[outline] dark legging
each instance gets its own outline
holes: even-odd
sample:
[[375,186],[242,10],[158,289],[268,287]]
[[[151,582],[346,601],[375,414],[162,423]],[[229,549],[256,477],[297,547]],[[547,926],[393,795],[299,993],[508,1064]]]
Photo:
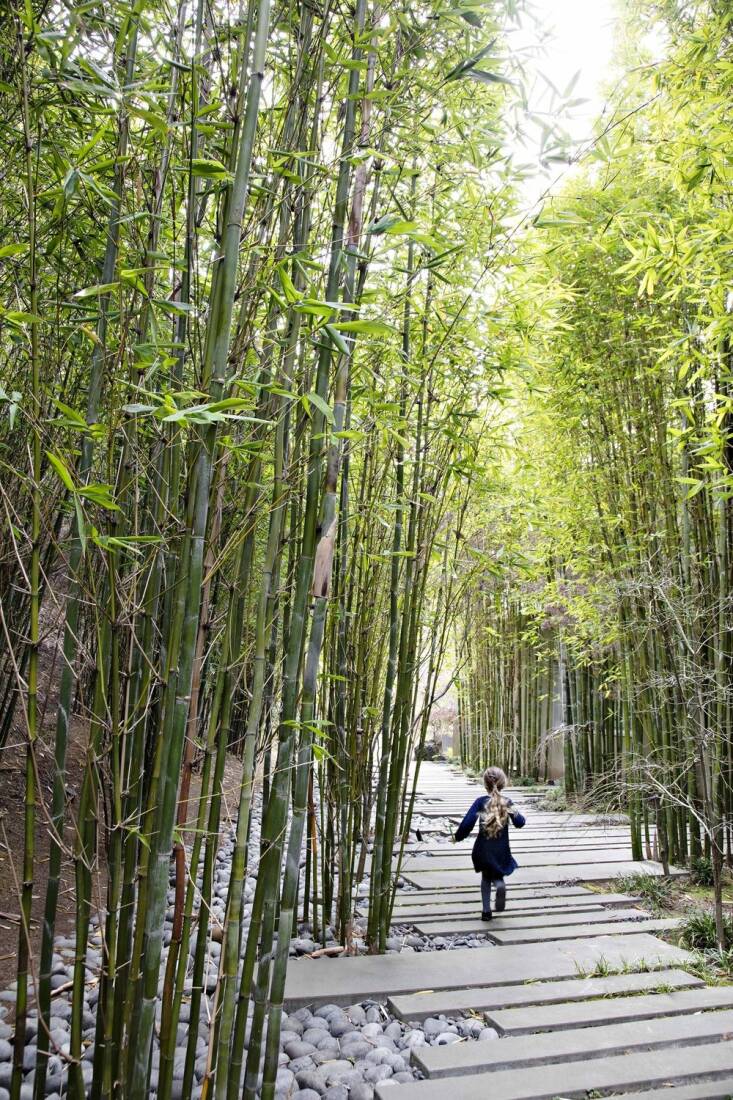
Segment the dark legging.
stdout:
[[484,912],[491,912],[491,903],[492,883],[503,883],[503,879],[499,878],[493,878],[490,872],[482,871],[481,889],[483,909]]

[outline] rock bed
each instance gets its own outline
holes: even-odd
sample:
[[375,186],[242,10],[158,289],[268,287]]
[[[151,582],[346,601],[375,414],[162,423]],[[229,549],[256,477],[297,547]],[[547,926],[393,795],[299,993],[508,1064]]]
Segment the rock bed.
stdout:
[[392,1017],[380,1003],[366,1001],[344,1009],[335,1005],[324,1005],[312,1012],[306,1008],[299,1009],[283,1020],[281,1066],[278,1076],[278,1096],[298,1100],[372,1100],[375,1085],[389,1081],[398,1084],[416,1079],[419,1075],[410,1065],[410,1054],[414,1048],[429,1045],[445,1045],[464,1040],[484,1040],[497,1038],[497,1033],[476,1018],[458,1019],[441,1016],[428,1018],[422,1023],[405,1023]]
[[[415,933],[412,923],[401,925],[392,925],[391,934],[386,941],[386,953],[402,953],[440,951],[469,947],[473,948],[494,946],[485,934],[479,933],[432,936]],[[300,956],[309,955],[322,949],[324,937],[327,946],[336,943],[331,927],[326,929],[325,937],[321,936],[317,942],[312,936],[312,927],[306,923],[300,923],[298,937],[292,940],[290,952],[291,956]],[[367,952],[365,929],[356,923],[353,943],[355,952],[360,955]]]
[[412,926],[398,926],[392,930],[398,934],[387,941],[387,950],[403,953],[411,951],[422,952],[451,950],[461,948],[486,948],[494,945],[488,940],[486,935],[478,934],[462,934],[438,936],[430,936],[417,934],[412,930]]
[[[396,1084],[415,1080],[420,1075],[410,1065],[410,1054],[415,1047],[445,1045],[463,1040],[484,1040],[496,1038],[496,1032],[476,1018],[429,1017],[422,1023],[405,1023],[392,1017],[381,1003],[366,1001],[346,1008],[326,1004],[312,1012],[305,1008],[283,1015],[280,1060],[276,1089],[277,1100],[372,1100],[376,1084],[389,1080]],[[0,1100],[8,1100],[12,1051],[10,1026],[2,1020],[0,1024]],[[50,1059],[47,1081],[48,1100],[58,1100],[65,1092],[65,1078],[61,1059],[55,1056]],[[60,1047],[68,1049],[68,1004],[61,1002],[62,1015],[51,1019],[52,1035]],[[32,1098],[34,1047],[32,1040],[27,1047],[28,1072],[21,1090],[23,1100]],[[85,1079],[90,1079],[93,1047],[90,1043],[86,1050],[83,1068]],[[201,1055],[205,1057],[207,1024],[199,1024]],[[85,1022],[93,1034],[94,1017],[86,1013]],[[178,1075],[174,1080],[173,1096],[180,1092],[180,1079]],[[30,1019],[29,1038],[35,1038],[35,1025]],[[198,1083],[192,1095],[199,1096],[201,1088]],[[157,1059],[154,1052],[154,1077]]]
[[[208,932],[207,955],[203,981],[204,993],[196,1050],[194,1100],[200,1095],[203,1076],[206,1068],[211,1003],[206,1000],[215,992],[221,945],[214,930],[223,926],[235,835],[232,831],[224,835],[217,854]],[[53,996],[50,1023],[51,1049],[47,1071],[46,1094],[49,1100],[60,1100],[65,1095],[68,1077],[62,1056],[69,1054],[71,1018],[70,989]],[[87,979],[84,992],[82,1073],[87,1084],[91,1082],[98,993],[98,980],[103,960],[99,917],[94,915],[86,952]],[[72,937],[56,937],[51,990],[58,990],[69,985],[72,979],[76,943]],[[26,1042],[21,1100],[32,1100],[35,1070],[38,1018],[32,1007],[26,1020]],[[190,1005],[186,1000],[182,1003],[174,1060],[172,1099],[180,1097],[188,1042]],[[174,892],[172,879],[167,901],[158,995],[163,993],[163,974],[172,933]],[[7,1042],[0,1046],[0,1100],[7,1100],[12,1067],[12,1046]],[[243,909],[243,928],[247,930],[257,878],[248,874],[244,886]],[[156,1097],[160,1053],[156,1034],[153,1044],[150,1098]],[[255,851],[259,845],[259,821],[253,819],[251,842]],[[0,993],[0,1001],[15,1003],[14,982],[10,989]],[[190,967],[196,950],[197,932],[194,928],[189,945]],[[189,973],[184,990],[184,998],[191,994],[192,981]],[[3,1020],[0,1033],[13,1032]],[[156,1024],[160,1025],[160,1002],[156,1012]]]
[[[283,1018],[277,1100],[371,1100],[376,1084],[388,1080],[398,1083],[414,1080],[419,1074],[410,1065],[410,1051],[416,1046],[492,1037],[479,1021],[432,1018],[421,1024],[407,1025],[390,1015],[383,1005],[368,1000],[345,1010],[329,1004],[311,1013],[305,1008]],[[223,925],[234,844],[234,831],[224,834],[217,854],[212,900],[201,1018],[197,1025],[194,1100],[199,1097],[207,1062],[211,997],[215,991],[221,944],[212,930]],[[52,983],[54,991],[50,1024],[52,1047],[45,1086],[48,1100],[63,1100],[68,1078],[63,1057],[70,1052],[70,985],[75,949],[72,937],[56,938]],[[87,979],[84,996],[82,1073],[88,1085],[91,1081],[98,992],[97,981],[103,961],[99,917],[94,917],[86,951]],[[387,952],[409,953],[488,945],[481,936],[419,937],[407,926],[395,930],[387,942]],[[5,1018],[16,997],[12,986],[0,995],[0,1048],[0,1100],[8,1100],[12,1065],[12,1028]],[[37,1016],[31,1007],[27,1017],[22,1100],[32,1100],[38,1024]],[[172,1099],[180,1098],[189,1032],[189,1003],[184,1000],[177,1034]],[[291,956],[307,954],[318,949],[309,925],[303,923],[291,945]],[[165,923],[159,992],[171,937],[174,895],[171,882]],[[257,878],[250,873],[244,884],[243,915],[244,945]],[[150,1098],[155,1099],[160,1056],[156,1035],[153,1048]],[[259,847],[259,807],[254,808],[249,851],[256,852]],[[355,928],[355,950],[366,950],[363,922]],[[191,963],[196,946],[195,929],[189,947]],[[325,930],[326,944],[335,942],[331,928]],[[410,893],[412,886],[401,879],[399,888]],[[191,991],[190,976],[184,989],[187,997]],[[362,896],[369,888],[361,884]]]

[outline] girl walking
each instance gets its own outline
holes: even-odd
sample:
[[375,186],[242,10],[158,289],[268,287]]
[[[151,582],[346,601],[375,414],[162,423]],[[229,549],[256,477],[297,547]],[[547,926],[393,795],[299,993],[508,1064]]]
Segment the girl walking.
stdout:
[[488,767],[484,773],[483,778],[487,794],[478,798],[471,806],[453,837],[455,843],[469,836],[478,818],[479,824],[478,835],[473,847],[472,860],[476,872],[482,875],[481,889],[483,906],[482,921],[492,920],[491,902],[492,884],[496,887],[495,907],[497,912],[504,911],[506,903],[506,887],[504,879],[519,866],[511,853],[509,839],[509,822],[519,829],[525,825],[525,818],[501,793],[507,782],[506,774],[499,767]]

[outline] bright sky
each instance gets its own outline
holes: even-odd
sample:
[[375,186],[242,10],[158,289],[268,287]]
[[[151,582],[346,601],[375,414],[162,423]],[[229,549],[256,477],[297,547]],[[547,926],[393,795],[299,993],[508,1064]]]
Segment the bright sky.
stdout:
[[587,98],[590,102],[577,110],[589,117],[597,114],[603,105],[598,86],[608,75],[613,44],[613,31],[615,20],[613,0],[532,0],[539,20],[553,35],[547,45],[546,56],[538,62],[538,66],[559,88],[564,89],[576,72],[580,69],[580,76],[575,90],[578,97]]
[[[600,88],[610,77],[615,17],[613,0],[530,0],[539,26],[547,31],[543,47],[536,58],[527,62],[528,74],[535,73],[535,81],[529,80],[530,108],[542,111],[551,109],[551,92],[539,74],[546,76],[563,94],[575,75],[579,73],[571,98],[588,101],[572,108],[569,117],[564,118],[564,127],[574,141],[581,142],[591,135],[593,122],[603,110],[604,101]],[[569,169],[560,164],[553,164],[545,176],[527,181],[523,189],[530,204],[536,200],[551,180],[560,175],[566,179]],[[517,37],[517,44],[532,49],[538,42],[542,31],[528,19]],[[536,158],[536,149],[523,148],[527,162]]]

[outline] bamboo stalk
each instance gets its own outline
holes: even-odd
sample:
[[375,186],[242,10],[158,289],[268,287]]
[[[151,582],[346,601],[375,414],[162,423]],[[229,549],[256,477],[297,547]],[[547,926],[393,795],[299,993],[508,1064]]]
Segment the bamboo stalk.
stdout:
[[34,148],[31,125],[29,79],[25,38],[22,19],[16,15],[18,56],[21,88],[21,110],[25,155],[23,186],[26,194],[28,226],[28,279],[30,315],[30,384],[33,420],[31,469],[32,487],[32,510],[30,536],[29,615],[29,643],[26,706],[25,805],[24,818],[23,865],[18,943],[16,1015],[10,1095],[13,1100],[20,1099],[26,1036],[31,917],[34,880],[37,783],[35,749],[40,730],[38,699],[40,629],[39,624],[40,602],[41,502],[42,451],[40,423],[42,411],[41,366],[36,224],[36,187],[33,156]]

